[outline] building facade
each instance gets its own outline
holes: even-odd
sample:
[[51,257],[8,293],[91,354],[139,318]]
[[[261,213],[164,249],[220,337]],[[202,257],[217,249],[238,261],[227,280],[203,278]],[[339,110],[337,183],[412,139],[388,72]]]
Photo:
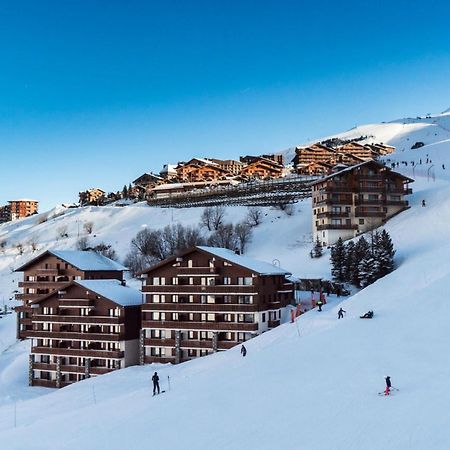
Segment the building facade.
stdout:
[[79,193],[79,202],[81,206],[88,205],[97,205],[95,206],[102,205],[104,202],[106,197],[105,196],[106,192],[101,189],[97,188],[93,188]]
[[409,185],[413,180],[389,169],[380,163],[373,161],[368,161],[345,169],[312,183],[313,233],[314,240],[319,239],[323,246],[333,245],[339,238],[350,239],[360,234],[380,226],[393,216],[408,208],[408,203],[404,197],[412,192]]
[[23,281],[18,282],[22,292],[16,295],[16,299],[23,304],[15,308],[17,313],[17,337],[21,339],[29,337],[28,332],[32,330],[31,315],[31,304],[35,301],[46,296],[50,293],[58,290],[69,282],[87,279],[113,279],[122,280],[125,267],[93,251],[48,250],[15,270],[17,272],[23,272]]
[[238,255],[227,249],[208,247],[195,247],[176,257],[170,258],[143,272],[143,292],[145,299],[142,310],[141,363],[164,362],[179,363],[214,352],[228,349],[280,324],[287,305],[294,300],[292,283],[286,279],[289,272],[273,265]]
[[141,292],[126,286],[120,280],[79,280],[62,286],[59,290],[32,301],[31,330],[26,333],[31,340],[31,351],[29,363],[29,385],[34,386],[54,387],[59,388],[86,378],[99,375],[139,363],[139,339],[142,296]]
[[38,213],[38,208],[39,202],[35,200],[25,199],[20,199],[18,200],[11,200],[7,203],[9,203],[8,208],[10,216],[10,220],[15,220],[27,217]]

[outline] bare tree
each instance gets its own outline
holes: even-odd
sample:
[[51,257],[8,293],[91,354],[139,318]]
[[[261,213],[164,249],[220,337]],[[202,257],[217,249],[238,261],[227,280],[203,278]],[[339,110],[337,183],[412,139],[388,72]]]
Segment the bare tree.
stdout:
[[102,242],[90,249],[108,258],[113,260],[117,260],[117,256],[116,251],[115,251],[110,244],[106,244]]
[[219,205],[212,208],[212,225],[213,229],[217,231],[223,224],[224,219],[226,212],[225,206]]
[[290,203],[280,203],[275,207],[278,209],[282,211],[287,215],[290,216],[294,214],[294,208],[292,204]]
[[140,272],[150,265],[145,258],[139,251],[136,247],[132,247],[129,252],[126,256],[124,261],[124,265],[130,270],[132,276],[134,277]]
[[224,224],[219,226],[217,230],[213,233],[211,235],[208,240],[208,245],[217,247],[226,248],[232,250],[236,250],[238,247],[238,241],[235,233],[233,224]]
[[28,243],[29,243],[30,246],[33,253],[37,251],[38,249],[38,240],[39,240],[37,235],[35,235],[31,237]]
[[84,223],[83,227],[84,229],[88,234],[92,234],[94,227],[94,222],[90,221],[85,223]]
[[208,231],[212,231],[213,227],[212,222],[212,218],[213,208],[211,207],[205,207],[201,215],[200,224],[208,229]]
[[250,207],[248,210],[246,219],[247,223],[250,227],[255,227],[262,223],[262,216],[263,214],[261,208],[255,207]]
[[235,236],[239,246],[240,253],[244,253],[247,245],[251,239],[252,235],[252,231],[251,227],[248,223],[244,222],[242,222],[235,225],[234,230]]
[[81,237],[77,240],[76,245],[76,247],[78,250],[85,251],[89,249],[89,239],[86,237]]
[[58,237],[63,238],[67,238],[69,237],[68,233],[68,229],[67,225],[60,225],[62,226],[58,227],[56,231],[57,231]]

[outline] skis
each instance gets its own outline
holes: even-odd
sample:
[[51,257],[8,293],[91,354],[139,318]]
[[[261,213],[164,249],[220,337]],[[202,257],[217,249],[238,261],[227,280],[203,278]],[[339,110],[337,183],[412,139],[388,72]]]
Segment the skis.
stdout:
[[158,393],[153,394],[153,396],[159,395],[166,392],[167,391],[163,390]]
[[399,389],[393,387],[392,386],[387,394],[385,389],[384,391],[378,393],[379,396],[389,396],[393,395],[394,392],[398,392],[399,390]]

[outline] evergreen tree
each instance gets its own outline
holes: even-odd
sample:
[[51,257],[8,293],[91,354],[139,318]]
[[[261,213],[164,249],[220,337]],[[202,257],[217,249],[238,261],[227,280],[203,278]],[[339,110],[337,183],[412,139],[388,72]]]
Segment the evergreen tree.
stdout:
[[122,197],[124,198],[128,198],[128,190],[126,185],[125,184],[122,190]]
[[353,277],[353,273],[358,269],[355,266],[355,244],[352,240],[348,242],[345,248],[345,252],[344,275],[344,280],[347,282],[352,282]]
[[317,236],[313,250],[313,256],[316,258],[321,257],[323,253],[323,250],[322,245],[320,241],[319,236]]
[[393,271],[394,267],[394,260],[395,252],[393,243],[389,234],[384,228],[379,234],[378,238],[377,247],[378,271],[378,277],[382,277]]
[[356,286],[360,286],[361,284],[360,267],[363,260],[368,256],[370,256],[370,246],[366,239],[362,236],[355,245],[353,255],[353,260],[351,278],[351,282]]
[[374,266],[374,258],[369,251],[364,258],[363,258],[359,264],[359,282],[361,287],[366,287],[375,281]]
[[344,271],[346,255],[345,248],[342,238],[339,238],[337,242],[331,249],[331,263],[332,267],[331,272],[334,280],[340,282],[345,282],[344,275]]

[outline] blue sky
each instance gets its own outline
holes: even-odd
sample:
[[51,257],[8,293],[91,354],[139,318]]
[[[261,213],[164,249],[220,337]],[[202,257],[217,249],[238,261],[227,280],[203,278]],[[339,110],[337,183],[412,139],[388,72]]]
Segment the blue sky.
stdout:
[[0,9],[0,203],[19,197],[31,197],[41,200],[43,210],[62,202],[76,201],[78,191],[95,185],[110,190],[118,189],[145,171],[158,170],[163,164],[196,156],[236,157],[240,155],[280,150],[310,139],[349,129],[355,125],[441,111],[450,107],[450,5],[448,1],[333,1],[160,1],[106,0],[26,1],[1,1]]

